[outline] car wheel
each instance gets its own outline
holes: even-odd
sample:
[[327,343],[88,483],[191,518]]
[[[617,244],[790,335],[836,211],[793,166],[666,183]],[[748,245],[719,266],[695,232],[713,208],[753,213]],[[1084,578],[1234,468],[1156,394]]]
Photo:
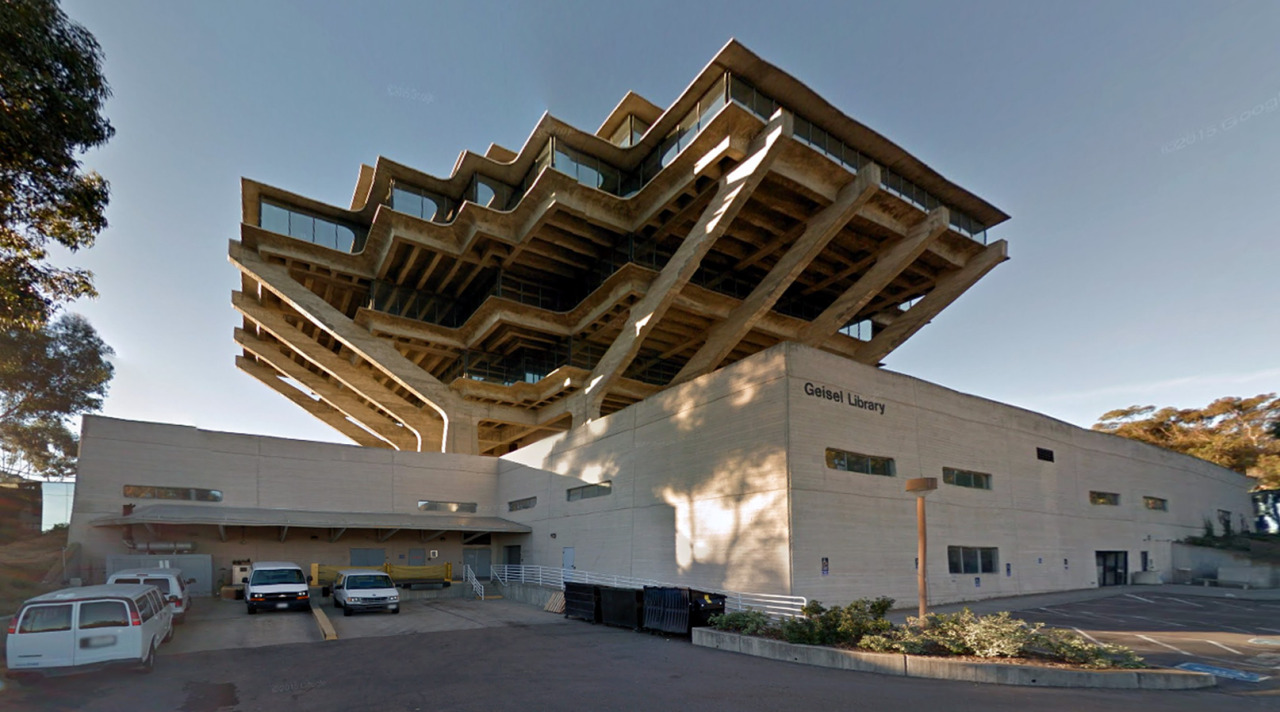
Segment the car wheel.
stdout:
[[154,641],[149,649],[147,656],[142,660],[138,672],[145,674],[153,672],[154,667],[156,648]]
[[342,607],[340,600],[335,597],[333,599],[333,607],[336,609],[341,609]]
[[247,604],[247,613],[250,615],[257,614],[257,609],[251,604]]
[[343,615],[347,617],[353,615],[353,610],[348,606],[343,608]]

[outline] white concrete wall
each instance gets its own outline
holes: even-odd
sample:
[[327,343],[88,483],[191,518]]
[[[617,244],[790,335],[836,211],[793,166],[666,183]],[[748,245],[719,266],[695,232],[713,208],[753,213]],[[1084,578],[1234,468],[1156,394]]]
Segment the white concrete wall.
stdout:
[[[888,595],[903,601],[915,601],[915,497],[903,491],[906,478],[938,477],[940,489],[927,497],[931,601],[945,602],[1097,585],[1096,550],[1128,551],[1130,573],[1140,569],[1140,552],[1148,551],[1152,568],[1171,571],[1170,541],[1199,532],[1202,518],[1222,509],[1241,515],[1250,512],[1246,478],[1215,465],[1129,440],[1079,428],[1039,414],[952,391],[927,382],[859,364],[798,345],[788,344],[789,459],[792,472],[794,593],[836,604],[863,596]],[[896,459],[897,477],[890,478],[827,469],[824,450],[829,447]],[[947,545],[999,548],[999,571],[994,574],[950,575],[947,560]],[[804,394],[806,382],[886,405],[883,414]],[[991,491],[942,484],[943,466],[992,474]],[[1089,490],[1120,493],[1120,507],[1090,505]],[[1142,504],[1144,494],[1169,500],[1169,512],[1150,511]],[[1053,463],[1037,460],[1037,446],[1054,450]],[[821,576],[820,560],[829,558],[829,575]]]
[[[533,526],[526,562],[559,567],[565,547],[574,546],[576,568],[683,584],[735,590],[785,592],[789,587],[790,572],[785,452],[786,423],[783,352],[777,351],[737,364],[673,389],[568,433],[542,441],[505,456],[499,480],[499,500],[503,503],[540,492],[538,508],[502,515]],[[565,489],[580,483],[612,480],[612,496],[567,503]]]
[[[193,487],[222,490],[224,506],[340,512],[375,512],[416,513],[419,499],[478,502],[478,515],[496,515],[497,460],[485,457],[434,453],[400,453],[389,450],[207,431],[185,426],[143,423],[87,415],[82,426],[79,473],[69,535],[84,546],[83,575],[89,582],[100,579],[107,554],[130,553],[123,543],[121,527],[92,527],[92,520],[121,514],[123,504],[190,504],[218,506],[212,503],[128,499],[123,496],[123,485]],[[136,525],[133,534],[138,541],[194,541],[197,553],[214,555],[214,575],[237,559],[277,559],[338,564],[349,563],[350,548],[382,548],[392,564],[407,564],[410,549],[436,550],[440,556],[427,564],[463,563],[461,538],[455,532],[425,543],[416,532],[400,532],[382,543],[371,530],[350,530],[331,543],[328,530],[291,528],[282,543],[274,529],[227,527],[228,541],[222,542],[212,526],[155,525],[153,534]]]

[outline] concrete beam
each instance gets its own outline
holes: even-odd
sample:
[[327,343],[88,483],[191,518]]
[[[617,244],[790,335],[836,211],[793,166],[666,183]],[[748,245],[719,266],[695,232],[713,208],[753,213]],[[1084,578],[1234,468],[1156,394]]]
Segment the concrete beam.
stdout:
[[367,447],[391,447],[392,443],[374,435],[360,427],[352,424],[330,403],[314,400],[288,384],[280,378],[280,372],[273,367],[267,367],[243,356],[236,356],[236,366],[240,369],[287,398],[326,424],[334,428],[358,444]]
[[645,295],[631,308],[621,334],[612,343],[593,371],[585,389],[571,397],[575,426],[598,417],[606,393],[636,356],[644,340],[659,322],[698,268],[702,259],[738,214],[767,174],[785,142],[778,140],[791,134],[791,118],[789,114],[779,110],[752,143],[744,160],[720,179],[714,196],[682,243],[651,284]]
[[344,534],[347,528],[343,527],[335,530],[331,528],[330,530],[329,543],[335,543]]
[[804,327],[798,335],[801,342],[815,346],[839,330],[921,255],[931,243],[938,239],[949,227],[949,211],[944,207],[938,207],[929,213],[925,219],[909,230],[905,236],[883,251],[872,266],[848,289],[817,317]]
[[371,334],[357,326],[337,309],[293,279],[284,267],[267,263],[255,252],[232,240],[229,245],[229,260],[240,270],[258,282],[319,328],[325,331],[381,372],[438,412],[445,424],[446,434],[440,443],[440,450],[445,451],[448,444],[447,431],[451,417],[464,410],[464,402],[458,395],[399,353],[392,344]]
[[964,267],[940,277],[936,286],[917,303],[859,348],[856,358],[863,363],[876,364],[926,324],[998,264],[1008,259],[1006,241],[998,240],[972,258]]
[[379,407],[399,420],[418,435],[419,444],[413,449],[423,451],[434,449],[432,445],[440,442],[440,427],[429,414],[402,399],[372,376],[308,337],[286,321],[283,314],[267,308],[239,291],[231,295],[234,308],[276,338],[361,397]]
[[720,363],[768,312],[794,281],[876,193],[879,189],[881,172],[877,165],[869,164],[862,169],[854,181],[842,188],[835,201],[809,220],[802,234],[745,300],[731,312],[728,318],[716,324],[709,333],[705,342],[672,381],[672,385],[696,378],[717,368]]
[[[276,345],[256,337],[238,327],[235,331],[235,342],[276,371],[294,380],[319,397],[323,404],[344,416],[341,420],[348,423],[347,418],[364,426],[364,431],[358,426],[347,426],[366,433],[366,439],[378,440],[374,446],[383,447],[389,446],[399,450],[416,451],[418,447],[418,435],[385,416],[349,392],[343,392],[338,381],[329,381],[298,364],[279,350]],[[237,357],[238,366],[243,357]]]

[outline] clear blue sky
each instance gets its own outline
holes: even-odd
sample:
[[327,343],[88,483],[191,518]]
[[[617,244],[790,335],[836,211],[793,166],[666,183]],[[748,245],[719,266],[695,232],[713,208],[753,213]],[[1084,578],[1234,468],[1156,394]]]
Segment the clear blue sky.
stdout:
[[1280,190],[1280,3],[1150,2],[644,3],[196,2],[67,0],[63,7],[101,41],[114,96],[107,108],[118,135],[85,161],[111,181],[110,225],[94,248],[68,259],[95,271],[101,299],[75,305],[117,351],[117,372],[104,413],[116,417],[193,424],[204,428],[346,442],[340,435],[234,367],[233,329],[240,321],[229,300],[239,278],[226,259],[228,239],[238,238],[241,175],[338,205],[348,206],[360,164],[381,156],[446,176],[461,149],[483,151],[490,141],[518,149],[543,111],[593,131],[628,89],[665,107],[731,36],[797,77],[840,108],[1013,216],[991,236],[1009,241],[1011,258],[886,360],[893,370],[1088,426],[1105,410],[1135,404],[1197,406],[1220,396],[1280,391],[1277,279]]

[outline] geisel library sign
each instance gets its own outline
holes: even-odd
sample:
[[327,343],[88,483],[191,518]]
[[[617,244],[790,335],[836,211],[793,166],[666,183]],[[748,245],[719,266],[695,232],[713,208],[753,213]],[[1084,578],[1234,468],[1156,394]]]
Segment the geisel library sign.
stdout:
[[837,403],[845,404],[850,407],[863,409],[875,412],[881,415],[885,414],[886,403],[863,398],[859,395],[843,390],[831,388],[823,385],[805,381],[803,388],[805,395]]

